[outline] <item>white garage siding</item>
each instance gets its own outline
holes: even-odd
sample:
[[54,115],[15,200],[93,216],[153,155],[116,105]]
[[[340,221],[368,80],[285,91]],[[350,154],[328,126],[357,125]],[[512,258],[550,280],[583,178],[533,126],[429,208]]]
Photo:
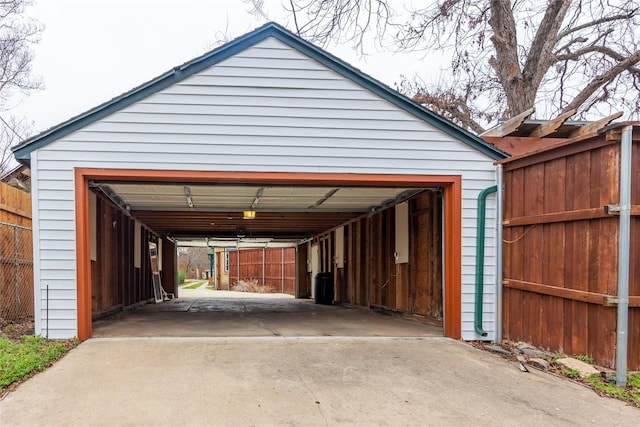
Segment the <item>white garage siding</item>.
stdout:
[[[204,70],[42,147],[31,153],[34,221],[39,231],[34,234],[36,253],[34,258],[40,317],[37,322],[38,332],[44,332],[47,302],[44,290],[49,286],[48,331],[50,337],[63,338],[77,335],[76,304],[74,168],[109,168],[173,170],[391,174],[462,175],[463,191],[462,335],[464,339],[478,339],[473,327],[476,218],[476,198],[480,191],[496,183],[496,173],[492,158],[457,140],[275,38],[270,37]],[[495,320],[496,211],[495,195],[489,198],[485,281],[484,328],[494,340]]]

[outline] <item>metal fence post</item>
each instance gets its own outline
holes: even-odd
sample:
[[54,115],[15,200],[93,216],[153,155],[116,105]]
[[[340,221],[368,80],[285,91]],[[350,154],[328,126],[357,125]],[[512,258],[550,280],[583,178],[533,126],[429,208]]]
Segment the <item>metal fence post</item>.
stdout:
[[18,257],[19,253],[18,248],[18,230],[16,226],[13,227],[14,243],[14,270],[13,274],[14,278],[14,312],[15,314],[14,319],[19,319],[19,292],[18,269]]

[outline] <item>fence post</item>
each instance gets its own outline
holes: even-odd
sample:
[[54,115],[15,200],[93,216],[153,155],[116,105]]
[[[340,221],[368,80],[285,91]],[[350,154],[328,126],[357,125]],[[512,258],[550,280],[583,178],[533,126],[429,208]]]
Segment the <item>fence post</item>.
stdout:
[[285,258],[284,252],[285,254],[284,248],[281,248],[281,269],[282,273],[281,277],[282,287],[282,291],[283,295],[285,291],[285,268],[284,264]]
[[14,319],[17,321],[19,314],[19,298],[18,263],[18,254],[19,256],[18,247],[18,230],[16,226],[13,227],[14,231],[14,309],[15,315]]

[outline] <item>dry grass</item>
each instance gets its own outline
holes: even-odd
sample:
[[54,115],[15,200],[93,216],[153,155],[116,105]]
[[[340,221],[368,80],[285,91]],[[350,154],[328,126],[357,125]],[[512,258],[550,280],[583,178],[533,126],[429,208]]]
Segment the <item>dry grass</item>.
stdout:
[[258,279],[250,279],[246,280],[240,280],[236,282],[232,286],[232,290],[240,292],[265,293],[273,293],[277,292],[275,289],[267,284],[263,285],[258,283]]

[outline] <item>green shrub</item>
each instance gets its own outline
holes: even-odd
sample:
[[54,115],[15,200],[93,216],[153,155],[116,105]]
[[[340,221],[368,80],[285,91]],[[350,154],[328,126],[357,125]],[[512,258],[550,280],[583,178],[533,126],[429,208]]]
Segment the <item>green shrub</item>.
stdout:
[[18,341],[10,340],[0,335],[0,396],[5,388],[15,382],[25,380],[35,373],[43,370],[53,362],[59,359],[72,348],[78,344],[77,340],[48,340],[40,336],[24,336]]
[[574,358],[588,364],[593,364],[594,362],[594,361],[590,356],[586,355],[574,355],[573,358]]
[[179,270],[178,275],[178,284],[181,285],[185,282],[186,278],[186,272],[183,270]]
[[580,371],[577,369],[565,369],[562,371],[567,377],[572,378],[578,378],[580,374]]

